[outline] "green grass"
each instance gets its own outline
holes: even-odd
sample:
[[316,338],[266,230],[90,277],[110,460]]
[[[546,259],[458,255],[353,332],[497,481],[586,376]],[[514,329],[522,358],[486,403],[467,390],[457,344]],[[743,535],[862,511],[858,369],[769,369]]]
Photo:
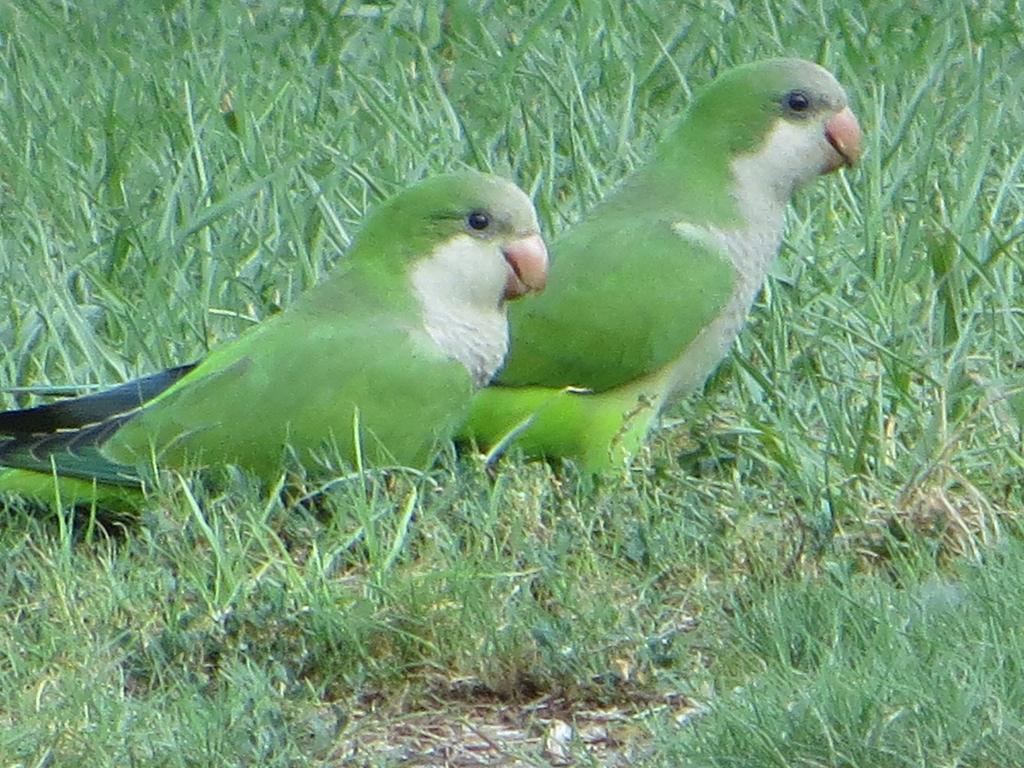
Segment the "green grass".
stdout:
[[[1024,322],[1020,307],[1024,34],[1019,3],[864,4],[603,2],[444,3],[0,2],[0,386],[111,383],[192,358],[286,304],[337,260],[369,205],[423,175],[467,165],[510,175],[533,194],[549,235],[573,221],[649,152],[662,127],[715,72],[758,57],[790,53],[820,60],[846,84],[865,131],[867,153],[859,169],[816,182],[794,205],[780,262],[735,352],[698,397],[674,409],[634,469],[598,482],[511,458],[491,483],[473,459],[447,457],[429,477],[357,478],[335,484],[315,505],[292,505],[238,477],[213,490],[191,477],[169,477],[139,521],[112,523],[9,506],[0,527],[0,765],[392,765],[415,756],[439,764],[485,732],[494,744],[473,754],[543,765],[552,717],[577,727],[566,749],[583,764],[766,766],[1024,766],[1021,530]],[[21,393],[1,405],[35,402]]]

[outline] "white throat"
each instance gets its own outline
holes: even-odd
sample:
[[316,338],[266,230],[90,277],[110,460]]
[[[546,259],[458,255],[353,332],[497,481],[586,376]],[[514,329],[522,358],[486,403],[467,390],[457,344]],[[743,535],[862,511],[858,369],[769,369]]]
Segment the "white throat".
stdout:
[[432,340],[447,356],[458,361],[467,369],[477,386],[483,386],[491,379],[503,362],[508,350],[508,326],[502,297],[509,268],[497,248],[465,233],[443,243],[414,267],[412,274],[413,287],[421,306],[425,329]]
[[740,215],[739,227],[729,229],[694,225],[683,220],[673,227],[679,235],[721,251],[735,268],[737,278],[731,297],[719,316],[707,326],[670,368],[668,388],[663,392],[667,398],[695,389],[726,354],[742,328],[748,313],[777,255],[782,240],[787,206],[795,189],[818,175],[824,161],[826,148],[819,127],[778,122],[758,151],[739,157],[732,162],[733,182],[732,194]]
[[798,123],[778,121],[757,151],[737,158],[732,163],[734,181],[733,194],[743,223],[738,230],[723,234],[727,253],[740,275],[739,288],[747,308],[753,301],[778,253],[784,229],[786,210],[795,191],[817,177],[825,167],[831,149],[825,140],[821,126],[815,122]]

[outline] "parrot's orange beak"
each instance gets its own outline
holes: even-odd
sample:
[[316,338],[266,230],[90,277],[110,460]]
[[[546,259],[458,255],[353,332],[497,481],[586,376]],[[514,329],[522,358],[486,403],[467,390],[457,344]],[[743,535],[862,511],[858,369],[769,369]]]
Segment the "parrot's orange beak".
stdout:
[[509,301],[530,292],[538,292],[544,289],[547,279],[549,260],[546,246],[540,235],[534,234],[510,242],[502,248],[503,255],[510,268],[505,288],[504,298]]
[[825,137],[837,154],[834,161],[829,163],[824,172],[831,172],[844,165],[851,167],[858,161],[862,153],[861,142],[862,136],[860,127],[856,117],[849,108],[845,107],[826,122],[825,127]]

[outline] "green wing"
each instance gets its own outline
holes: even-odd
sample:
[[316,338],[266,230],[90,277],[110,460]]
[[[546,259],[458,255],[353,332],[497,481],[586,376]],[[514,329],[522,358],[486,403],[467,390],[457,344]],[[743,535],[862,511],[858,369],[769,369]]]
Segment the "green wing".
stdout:
[[331,314],[291,312],[270,319],[233,343],[218,350],[114,434],[105,447],[105,454],[130,465],[155,455],[161,465],[178,466],[193,461],[204,463],[238,463],[266,476],[280,469],[286,450],[293,449],[305,459],[326,448],[336,449],[346,461],[356,461],[357,428],[365,456],[371,460],[418,464],[428,459],[437,440],[448,437],[467,407],[473,384],[463,366],[444,357],[405,314],[372,316],[372,323],[339,311]]
[[496,383],[503,386],[579,387],[598,392],[621,386],[661,369],[678,356],[723,309],[734,287],[734,271],[724,254],[707,239],[682,236],[668,217],[612,215],[599,211],[555,241],[549,288],[540,296],[510,307],[510,356]]

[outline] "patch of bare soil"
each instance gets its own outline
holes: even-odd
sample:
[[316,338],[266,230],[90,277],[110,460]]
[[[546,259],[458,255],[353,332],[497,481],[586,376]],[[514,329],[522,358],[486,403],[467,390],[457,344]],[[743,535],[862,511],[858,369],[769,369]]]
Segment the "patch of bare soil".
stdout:
[[651,720],[684,722],[700,712],[700,706],[682,696],[669,696],[658,702],[645,702],[629,707],[590,708],[587,704],[546,696],[527,704],[439,702],[437,711],[415,711],[388,716],[383,712],[354,711],[334,751],[338,766],[391,766],[500,766],[504,768],[543,766],[598,765],[611,767],[636,765],[642,757],[651,738]]

